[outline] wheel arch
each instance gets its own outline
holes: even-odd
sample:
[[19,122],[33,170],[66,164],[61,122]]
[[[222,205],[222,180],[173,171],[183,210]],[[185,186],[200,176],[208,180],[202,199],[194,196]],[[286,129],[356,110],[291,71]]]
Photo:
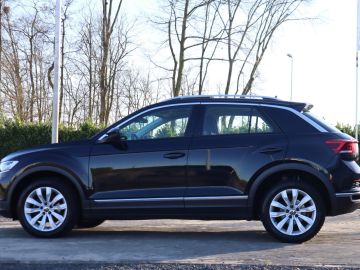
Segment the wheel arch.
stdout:
[[254,179],[250,183],[248,191],[249,197],[249,208],[253,219],[258,219],[258,210],[262,201],[263,196],[269,187],[283,181],[304,181],[314,186],[325,198],[324,202],[327,208],[327,214],[331,214],[335,206],[334,205],[335,198],[334,197],[335,191],[333,186],[331,183],[331,176],[324,169],[317,167],[310,163],[290,162],[291,163],[279,164],[267,169],[261,173]]
[[25,187],[40,178],[49,177],[54,177],[62,179],[68,183],[73,189],[76,193],[78,200],[80,204],[80,212],[85,206],[86,200],[84,186],[80,185],[80,180],[70,173],[63,169],[51,166],[41,166],[33,168],[27,170],[20,175],[16,177],[10,188],[8,198],[10,209],[11,216],[15,219],[17,218],[16,207],[16,203],[20,197],[21,191]]

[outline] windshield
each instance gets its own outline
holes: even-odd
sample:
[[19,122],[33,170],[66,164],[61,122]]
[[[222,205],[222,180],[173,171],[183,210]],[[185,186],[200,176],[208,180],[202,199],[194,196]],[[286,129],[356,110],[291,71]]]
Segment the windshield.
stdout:
[[328,123],[326,123],[326,121],[320,117],[317,116],[312,113],[308,112],[303,112],[303,115],[307,116],[310,119],[320,126],[326,130],[326,131],[331,132],[341,133],[342,132],[335,127]]

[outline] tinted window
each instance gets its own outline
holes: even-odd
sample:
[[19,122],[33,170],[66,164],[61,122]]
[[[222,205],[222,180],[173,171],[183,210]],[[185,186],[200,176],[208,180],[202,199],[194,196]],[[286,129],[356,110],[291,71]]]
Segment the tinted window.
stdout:
[[267,121],[260,115],[256,109],[246,107],[234,106],[223,106],[218,106],[207,107],[206,109],[203,127],[202,131],[202,135],[220,135],[237,134],[260,133],[266,133],[273,132],[273,129]]
[[184,137],[190,115],[192,109],[188,106],[174,108],[174,107],[152,111],[144,114],[130,121],[120,128],[119,131],[121,134],[127,137],[127,140],[136,140],[168,138],[179,137]]
[[302,133],[302,134],[307,133],[312,133],[319,131],[306,121],[297,115],[293,112],[285,108],[278,108],[263,106],[261,109],[278,125],[283,132],[291,134]]
[[309,112],[304,112],[303,114],[310,119],[323,128],[327,131],[330,132],[341,132],[341,131],[329,124],[325,122],[326,121]]

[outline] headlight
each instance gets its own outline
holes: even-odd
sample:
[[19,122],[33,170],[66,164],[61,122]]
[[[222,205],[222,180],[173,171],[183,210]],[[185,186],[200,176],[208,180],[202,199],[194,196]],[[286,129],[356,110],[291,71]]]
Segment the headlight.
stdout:
[[3,172],[11,170],[18,162],[19,161],[3,161],[5,162],[1,162],[0,165],[0,172]]

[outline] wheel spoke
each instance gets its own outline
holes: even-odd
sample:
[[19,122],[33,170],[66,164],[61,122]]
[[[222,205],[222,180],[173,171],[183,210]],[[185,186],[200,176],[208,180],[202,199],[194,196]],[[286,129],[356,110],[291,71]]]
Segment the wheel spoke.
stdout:
[[304,206],[303,205],[311,200],[312,200],[310,196],[309,195],[305,195],[302,199],[297,206],[298,207]]
[[51,208],[54,210],[63,210],[67,208],[65,207],[67,207],[65,203],[63,204],[56,205]]
[[287,194],[287,190],[285,190],[281,192],[281,195],[287,206],[290,206],[290,201]]
[[64,221],[64,217],[61,215],[55,212],[50,213],[59,221],[62,223]]
[[50,200],[52,191],[50,187],[46,187],[46,202],[49,203],[50,203]]
[[286,212],[270,212],[270,217],[274,218],[279,217],[286,215]]
[[303,233],[304,231],[305,233],[305,229],[298,217],[295,217],[295,221],[299,230]]
[[29,223],[32,225],[33,225],[39,220],[42,215],[42,213],[37,214],[35,217],[34,217],[31,219]]
[[53,200],[52,200],[50,204],[53,205],[60,200],[64,198],[63,197],[61,194],[59,194],[55,196]]
[[28,197],[26,200],[26,204],[27,203],[40,207],[41,207],[41,203],[32,198]]
[[278,230],[281,230],[285,224],[286,224],[289,219],[288,215],[287,217],[286,215],[276,226]]
[[311,225],[312,223],[313,225],[313,220],[310,218],[301,214],[298,215],[299,217],[300,218],[306,222]]
[[315,205],[311,205],[311,206],[304,208],[299,209],[299,211],[300,213],[311,212],[315,211],[316,209]]
[[279,208],[285,210],[287,210],[287,207],[284,205],[276,201],[272,201],[271,206]]
[[51,228],[54,229],[56,228],[56,225],[53,219],[51,214],[48,214],[48,218],[49,222]]
[[25,213],[29,214],[34,213],[40,212],[42,210],[39,208],[25,208]]
[[43,197],[41,188],[37,188],[36,191],[37,197],[40,199],[41,203],[45,203],[45,201]]
[[39,228],[42,230],[46,229],[45,228],[47,215],[43,215],[43,216],[41,220]]
[[295,205],[296,205],[297,200],[298,196],[298,190],[296,189],[292,189],[292,204]]
[[294,217],[290,218],[288,227],[286,233],[287,231],[287,234],[291,235],[293,232],[293,225],[294,219],[292,218]]

